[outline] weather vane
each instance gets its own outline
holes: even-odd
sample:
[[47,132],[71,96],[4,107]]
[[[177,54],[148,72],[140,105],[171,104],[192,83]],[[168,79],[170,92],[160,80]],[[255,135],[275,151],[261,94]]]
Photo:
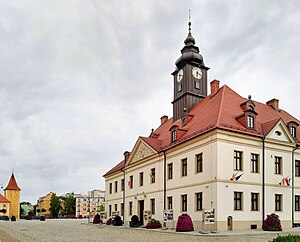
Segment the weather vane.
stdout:
[[191,33],[191,11],[189,8],[189,23],[188,21],[189,29],[189,33]]

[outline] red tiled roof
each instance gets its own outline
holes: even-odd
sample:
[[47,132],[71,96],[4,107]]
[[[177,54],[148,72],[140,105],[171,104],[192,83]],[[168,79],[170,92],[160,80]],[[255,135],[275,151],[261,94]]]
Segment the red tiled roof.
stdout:
[[105,174],[102,176],[104,177],[115,172],[120,170],[124,167],[125,163],[125,160],[124,160],[119,163]]
[[[188,114],[194,117],[184,127],[183,135],[175,142],[171,144],[171,134],[169,129],[174,125],[178,125],[178,128],[182,128],[182,121],[177,119],[174,123],[172,118],[168,119],[165,123],[160,126],[153,132],[156,135],[152,138],[142,138],[143,140],[158,152],[165,150],[171,147],[202,134],[215,128],[219,128],[241,133],[262,137],[268,133],[281,118],[286,125],[289,121],[294,121],[300,124],[300,121],[295,118],[284,110],[275,110],[269,105],[254,101],[256,116],[255,130],[249,130],[235,118],[243,113],[242,103],[246,102],[248,99],[242,97],[226,85],[224,85],[213,95],[209,95],[193,107],[193,108]],[[125,165],[121,162],[106,174],[112,171],[116,171],[116,167]],[[298,144],[300,140],[300,132],[297,132],[296,140]]]
[[16,190],[20,191],[21,190],[18,186],[16,180],[14,176],[14,174],[12,174],[10,178],[9,182],[7,186],[4,190]]
[[10,203],[10,201],[2,195],[0,193],[0,203]]

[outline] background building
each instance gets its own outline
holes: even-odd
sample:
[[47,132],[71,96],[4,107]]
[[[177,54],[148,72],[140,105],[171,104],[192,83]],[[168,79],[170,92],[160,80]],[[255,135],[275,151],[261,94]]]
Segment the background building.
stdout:
[[76,217],[82,216],[83,217],[88,217],[88,216],[92,217],[97,213],[104,210],[105,206],[105,191],[99,190],[91,190],[93,191],[88,191],[87,195],[76,196]]
[[[161,125],[147,137],[139,137],[131,152],[125,152],[123,160],[104,175],[106,184],[106,210],[109,217],[115,212],[120,212],[127,225],[132,215],[138,215],[143,223],[144,212],[149,212],[153,217],[163,222],[165,209],[172,211],[174,220],[182,213],[188,213],[192,218],[196,229],[205,229],[222,231],[226,230],[251,229],[260,228],[266,215],[274,212],[280,216],[284,229],[300,223],[300,181],[299,120],[280,108],[278,99],[273,99],[265,103],[254,101],[250,95],[246,98],[242,97],[226,85],[220,87],[218,79],[210,82],[210,94],[207,96],[207,76],[209,68],[205,66],[202,56],[191,33],[191,23],[189,23],[189,32],[180,56],[175,63],[176,67],[173,73],[173,118],[161,116]],[[173,221],[167,221],[167,226],[173,226]],[[211,219],[207,219],[207,213]]]
[[2,195],[0,193],[0,216],[9,216],[10,203],[12,203]]
[[20,192],[21,190],[18,185],[15,178],[14,173],[12,173],[12,174],[9,181],[7,186],[4,190],[4,197],[8,200],[10,201],[9,216],[10,217],[15,216],[16,218],[20,218]]

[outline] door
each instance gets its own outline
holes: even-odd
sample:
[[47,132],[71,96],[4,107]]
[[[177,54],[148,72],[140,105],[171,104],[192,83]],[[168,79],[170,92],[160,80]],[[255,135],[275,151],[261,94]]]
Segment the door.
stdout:
[[227,221],[228,230],[233,230],[233,221],[232,216],[228,216]]
[[144,219],[143,215],[144,209],[144,200],[139,200],[138,203],[139,206],[138,207],[139,211],[138,212],[141,226],[144,225]]

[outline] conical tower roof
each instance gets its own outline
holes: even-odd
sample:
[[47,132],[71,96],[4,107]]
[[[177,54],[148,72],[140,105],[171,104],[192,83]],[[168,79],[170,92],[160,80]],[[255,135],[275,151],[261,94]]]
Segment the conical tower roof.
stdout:
[[9,182],[7,186],[4,190],[16,190],[20,191],[21,190],[18,186],[15,178],[13,172],[10,178]]

